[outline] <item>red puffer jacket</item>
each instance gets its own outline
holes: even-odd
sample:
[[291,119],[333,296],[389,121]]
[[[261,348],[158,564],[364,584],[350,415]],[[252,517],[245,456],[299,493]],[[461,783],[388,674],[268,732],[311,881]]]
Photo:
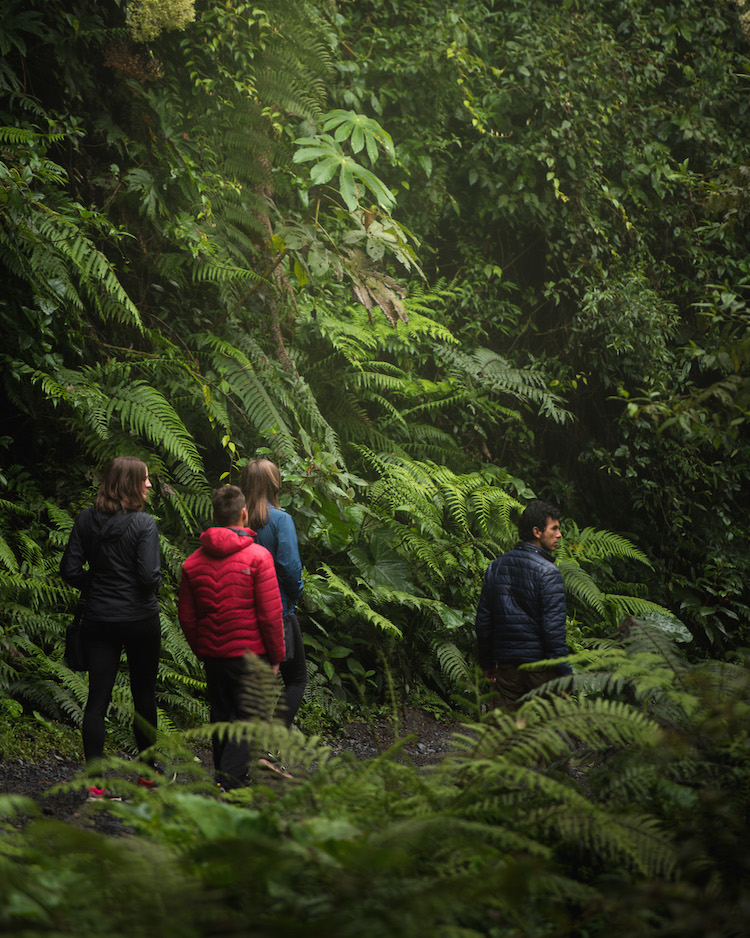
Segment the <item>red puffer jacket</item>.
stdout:
[[188,641],[197,657],[234,658],[249,652],[267,655],[272,665],[281,662],[285,656],[281,601],[273,557],[267,549],[255,543],[253,530],[239,528],[211,527],[200,536],[201,546],[183,563],[178,606],[179,620]]

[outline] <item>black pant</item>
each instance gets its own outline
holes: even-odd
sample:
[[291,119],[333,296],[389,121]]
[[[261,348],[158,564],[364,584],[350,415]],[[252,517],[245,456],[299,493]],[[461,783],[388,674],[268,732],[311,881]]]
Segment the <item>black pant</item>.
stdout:
[[[203,658],[210,706],[210,719],[212,723],[244,722],[254,719],[269,719],[271,707],[271,689],[275,681],[268,663],[262,657],[249,653],[240,657],[228,658]],[[234,736],[230,733],[215,733],[212,738],[213,757],[217,780],[227,789],[238,787],[246,783],[251,756],[251,748],[247,738]]]
[[548,668],[529,671],[520,671],[517,664],[507,663],[502,663],[498,667],[492,702],[494,707],[515,711],[518,707],[518,699],[529,692],[558,677],[556,669]]
[[89,665],[89,692],[84,714],[82,731],[84,751],[86,762],[102,756],[104,748],[105,720],[120,662],[121,652],[125,649],[129,668],[131,692],[135,711],[134,734],[139,753],[153,744],[156,737],[157,709],[155,692],[160,650],[160,632],[159,615],[157,613],[145,620],[116,622],[84,620],[84,633]]
[[307,673],[305,652],[301,629],[296,613],[292,613],[289,617],[291,621],[294,638],[292,658],[281,663],[279,670],[284,684],[284,702],[280,714],[288,727],[291,725],[303,699],[307,683]]

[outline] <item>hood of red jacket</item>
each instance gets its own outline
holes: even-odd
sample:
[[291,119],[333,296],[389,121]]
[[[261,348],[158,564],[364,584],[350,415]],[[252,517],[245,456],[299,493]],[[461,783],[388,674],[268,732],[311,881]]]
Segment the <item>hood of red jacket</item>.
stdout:
[[242,550],[255,541],[255,531],[248,528],[211,527],[200,535],[201,546],[205,551],[213,556],[227,556]]

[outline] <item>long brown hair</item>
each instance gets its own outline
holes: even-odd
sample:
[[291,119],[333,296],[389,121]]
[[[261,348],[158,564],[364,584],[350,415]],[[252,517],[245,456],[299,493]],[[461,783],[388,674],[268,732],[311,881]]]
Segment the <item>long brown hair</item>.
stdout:
[[280,507],[278,497],[281,482],[278,468],[271,460],[261,458],[249,461],[242,470],[240,477],[240,486],[245,497],[248,511],[248,523],[251,528],[256,529],[265,525],[268,520],[268,502],[276,508]]
[[145,502],[144,487],[148,472],[146,464],[136,457],[126,456],[118,456],[111,460],[104,468],[95,506],[96,510],[108,514],[113,514],[120,510],[125,512],[141,510]]

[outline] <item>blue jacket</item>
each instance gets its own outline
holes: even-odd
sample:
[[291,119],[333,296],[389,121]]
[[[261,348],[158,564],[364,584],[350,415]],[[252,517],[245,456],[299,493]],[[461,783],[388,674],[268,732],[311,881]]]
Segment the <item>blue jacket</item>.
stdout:
[[[566,639],[566,599],[561,573],[554,563],[552,555],[536,544],[522,541],[490,564],[485,574],[475,624],[478,646],[479,665],[484,671],[502,663],[518,664],[562,657],[570,654]],[[571,667],[566,663],[556,666],[559,674],[571,674]]]
[[282,602],[283,615],[285,616],[295,611],[297,601],[301,595],[303,590],[302,569],[295,526],[292,518],[286,511],[276,508],[268,503],[268,520],[266,524],[256,529],[256,542],[268,549],[273,556]]

